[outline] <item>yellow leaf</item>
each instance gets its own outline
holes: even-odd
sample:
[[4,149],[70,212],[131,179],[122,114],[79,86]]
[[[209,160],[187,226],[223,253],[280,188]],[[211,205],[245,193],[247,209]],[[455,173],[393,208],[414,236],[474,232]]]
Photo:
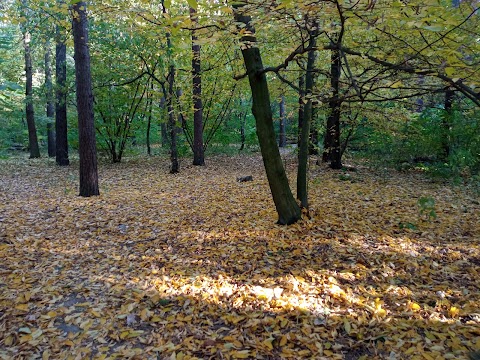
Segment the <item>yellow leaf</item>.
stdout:
[[27,304],[17,304],[19,305],[15,306],[15,309],[23,311],[28,311],[29,305]]
[[49,360],[50,358],[50,352],[47,350],[45,350],[42,355],[42,360]]
[[350,334],[351,330],[351,325],[348,320],[345,319],[344,322],[344,328],[347,334]]
[[249,350],[243,350],[239,351],[235,351],[229,354],[234,358],[239,359],[245,359],[249,357],[250,355]]
[[280,340],[279,344],[280,346],[284,346],[286,345],[288,340],[287,337],[288,336],[283,335]]
[[459,314],[460,310],[456,307],[452,306],[449,310],[449,314],[451,317],[455,317]]
[[269,338],[265,340],[264,339],[263,343],[269,350],[273,350],[273,346],[272,341],[273,343],[274,338]]
[[418,304],[414,302],[413,303],[409,303],[409,308],[414,311],[417,311],[421,309],[421,306]]

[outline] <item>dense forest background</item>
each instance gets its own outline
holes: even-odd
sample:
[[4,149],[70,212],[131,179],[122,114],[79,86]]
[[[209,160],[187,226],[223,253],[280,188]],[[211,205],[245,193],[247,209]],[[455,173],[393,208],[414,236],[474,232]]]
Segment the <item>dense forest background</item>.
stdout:
[[[224,1],[185,2],[166,1],[156,4],[141,2],[90,3],[88,33],[96,142],[100,155],[118,163],[125,154],[145,153],[164,156],[172,152],[172,131],[178,157],[195,157],[194,162],[204,164],[203,154],[258,150],[255,120],[251,112],[252,100],[239,42],[250,25],[255,28],[269,89],[277,141],[281,147],[299,143],[305,106],[311,103],[307,121],[310,135],[309,154],[318,154],[320,161],[332,161],[333,167],[341,167],[341,157],[347,154],[364,157],[378,164],[393,166],[403,170],[418,168],[446,178],[476,180],[480,164],[478,69],[479,44],[477,3],[472,1],[363,2],[335,1],[296,2],[292,1],[253,2],[241,5],[251,18],[248,26],[235,21],[232,5]],[[68,125],[65,140],[62,132],[59,139],[74,155],[79,146],[71,4],[36,1],[5,1],[1,9],[0,71],[1,101],[0,153],[5,158],[12,155],[11,149],[29,149],[34,152],[38,142],[43,156],[55,156],[55,115],[60,116],[58,106],[64,102]],[[31,88],[25,97],[25,88],[30,80]],[[313,61],[307,62],[310,49]],[[66,44],[63,56],[59,48]]]

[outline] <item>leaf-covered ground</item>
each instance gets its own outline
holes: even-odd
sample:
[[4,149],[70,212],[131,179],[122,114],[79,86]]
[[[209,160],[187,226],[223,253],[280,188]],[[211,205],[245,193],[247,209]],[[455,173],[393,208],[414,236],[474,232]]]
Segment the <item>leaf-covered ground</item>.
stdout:
[[[65,169],[56,167],[51,160],[1,161],[0,170],[0,359],[235,359],[239,358],[276,359],[465,359],[480,348],[480,202],[463,188],[431,183],[420,175],[389,173],[375,174],[363,167],[347,174],[312,165],[310,177],[311,217],[289,227],[275,225],[276,216],[259,156],[219,157],[208,159],[206,168],[183,165],[180,175],[168,175],[168,163],[158,158],[129,160],[126,164],[100,166],[101,197],[83,199],[77,196],[77,164]],[[285,158],[286,164],[294,180],[294,158]],[[253,174],[253,182],[238,183],[236,177]]]

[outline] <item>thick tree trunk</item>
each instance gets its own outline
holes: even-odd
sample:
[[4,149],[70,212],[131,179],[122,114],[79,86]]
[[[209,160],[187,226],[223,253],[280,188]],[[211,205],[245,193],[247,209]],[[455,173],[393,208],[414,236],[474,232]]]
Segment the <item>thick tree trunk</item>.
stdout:
[[342,169],[341,156],[340,131],[340,121],[341,101],[339,98],[339,89],[341,70],[341,59],[339,50],[334,49],[331,53],[331,85],[333,92],[329,102],[330,113],[327,119],[327,127],[325,135],[323,161],[327,162],[331,162],[330,166],[334,169]]
[[40,154],[37,135],[34,115],[33,94],[33,82],[32,63],[30,43],[31,37],[30,33],[24,29],[23,37],[24,49],[26,80],[25,96],[26,94],[26,105],[25,105],[27,125],[28,129],[29,144],[30,158],[39,158]]
[[63,31],[61,27],[57,25],[56,30],[56,49],[55,53],[56,89],[55,118],[56,148],[56,163],[61,166],[69,166],[68,145],[67,120],[66,88],[66,47],[64,37],[61,33]]
[[[198,39],[194,29],[191,36],[192,40],[192,73],[193,85],[192,90],[194,110],[194,119],[193,142],[193,152],[194,154],[193,165],[203,166],[205,163],[204,155],[203,132],[203,108],[202,99],[201,76],[201,48],[197,41]],[[193,25],[197,25],[197,18],[195,9],[190,6],[190,17]]]
[[73,5],[73,26],[74,48],[77,100],[79,143],[80,177],[80,196],[88,197],[90,196],[99,195],[96,145],[93,106],[93,98],[91,82],[90,59],[88,44],[88,24],[86,14],[86,3],[82,1]]
[[[308,167],[309,153],[310,131],[310,127],[312,116],[312,95],[314,83],[315,50],[308,51],[307,68],[305,79],[305,93],[307,101],[304,107],[304,113],[300,139],[300,145],[298,153],[297,185],[297,198],[300,202],[303,208],[308,208]],[[316,34],[310,34],[309,47],[315,48],[316,44]]]
[[285,98],[282,94],[279,104],[279,134],[279,147],[286,147],[286,119],[285,102]]
[[48,40],[45,45],[45,78],[46,100],[46,105],[47,127],[47,133],[48,155],[50,157],[55,157],[56,153],[55,144],[55,129],[54,125],[55,105],[54,101],[52,80],[51,57],[51,52],[50,43]]
[[256,45],[256,41],[250,17],[240,13],[242,5],[234,5],[236,21],[245,24],[246,35],[242,37],[242,43],[241,47],[245,65],[247,70],[253,100],[252,111],[256,121],[256,128],[263,160],[269,184],[278,215],[278,224],[291,224],[297,221],[301,218],[301,211],[292,194],[276,141],[270,99],[266,75],[262,72],[263,66],[259,49]]
[[452,113],[452,109],[454,98],[454,90],[448,87],[445,92],[445,103],[444,105],[445,113],[442,119],[443,135],[442,143],[443,151],[443,161],[447,161],[449,156],[451,152],[450,145],[450,130]]

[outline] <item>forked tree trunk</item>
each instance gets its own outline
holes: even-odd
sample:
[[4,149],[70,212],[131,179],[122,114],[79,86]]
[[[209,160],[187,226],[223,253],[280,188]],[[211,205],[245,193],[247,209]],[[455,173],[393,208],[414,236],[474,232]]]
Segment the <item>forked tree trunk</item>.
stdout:
[[45,45],[45,78],[46,100],[46,105],[47,127],[47,134],[48,156],[51,157],[55,157],[56,153],[55,146],[55,129],[54,124],[55,106],[53,94],[52,76],[51,61],[51,52],[50,43],[48,40]]
[[234,7],[234,14],[236,21],[245,25],[246,32],[242,39],[241,49],[248,75],[253,100],[252,111],[256,121],[256,129],[262,156],[269,184],[278,215],[278,224],[291,224],[297,221],[301,218],[301,211],[292,194],[277,144],[275,134],[268,86],[266,76],[263,71],[263,66],[260,51],[256,44],[256,40],[250,17],[241,13],[241,9],[244,5],[235,4]]
[[[305,87],[306,103],[304,107],[304,113],[300,139],[300,145],[298,153],[297,185],[297,198],[300,202],[303,208],[308,208],[308,168],[309,152],[310,132],[310,128],[312,116],[312,96],[314,81],[315,50],[308,51],[307,68],[305,79]],[[316,44],[316,34],[310,33],[309,46],[311,48],[315,48]]]
[[80,191],[79,195],[85,197],[99,195],[96,146],[94,120],[93,105],[93,98],[91,82],[90,59],[88,44],[88,25],[86,13],[86,3],[82,1],[73,5],[73,26],[74,48],[77,100],[78,123],[79,139],[80,185]]
[[[66,46],[64,37],[62,34],[63,28],[58,25],[56,27],[56,38],[55,61],[56,83],[55,123],[56,143],[56,163],[61,166],[69,166],[68,145],[67,120],[66,87]],[[61,0],[58,4],[62,4]]]
[[279,147],[286,147],[286,119],[285,102],[285,98],[283,94],[279,103],[279,133]]
[[[192,71],[193,85],[192,89],[194,112],[193,148],[194,157],[193,161],[193,165],[203,166],[205,163],[204,155],[203,132],[203,108],[202,99],[201,76],[201,48],[197,41],[198,39],[194,29],[191,36],[192,42]],[[194,27],[197,23],[197,18],[195,9],[190,6],[190,17]]]
[[23,29],[23,34],[24,56],[25,62],[26,84],[25,92],[26,100],[25,111],[26,109],[26,118],[28,131],[30,158],[39,158],[40,154],[37,135],[34,115],[33,94],[33,82],[32,63],[30,43],[31,39],[31,35],[27,29]]

